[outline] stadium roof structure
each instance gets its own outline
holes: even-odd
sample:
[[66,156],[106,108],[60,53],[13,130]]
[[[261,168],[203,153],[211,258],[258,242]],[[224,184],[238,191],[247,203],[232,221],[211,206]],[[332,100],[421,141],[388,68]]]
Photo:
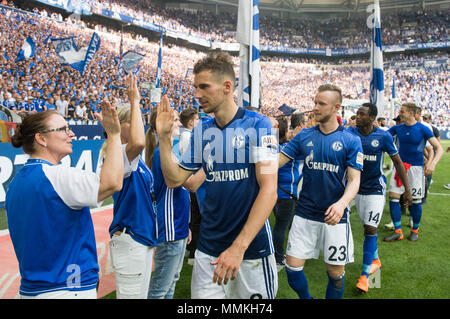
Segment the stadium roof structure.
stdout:
[[[350,13],[354,12],[365,11],[369,4],[373,4],[374,0],[259,0],[260,4],[260,10],[266,10],[281,11],[301,13],[314,13],[325,12],[329,13],[334,12]],[[380,4],[381,10],[388,9],[395,9],[420,8],[424,9],[431,6],[448,5],[450,4],[450,0],[379,0]],[[186,2],[208,4],[223,5],[238,6],[239,0],[189,0]]]

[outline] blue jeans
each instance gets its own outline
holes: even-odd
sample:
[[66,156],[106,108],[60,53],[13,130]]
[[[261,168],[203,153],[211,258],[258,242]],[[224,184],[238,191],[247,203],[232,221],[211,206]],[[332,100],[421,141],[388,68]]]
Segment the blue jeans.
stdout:
[[274,208],[275,220],[275,224],[273,230],[273,242],[275,250],[275,258],[277,263],[282,263],[285,257],[284,246],[286,232],[292,223],[292,220],[295,214],[296,200],[292,199],[278,199]]
[[176,283],[180,277],[180,273],[182,268],[186,248],[187,238],[169,242],[164,242],[157,244],[154,256],[154,265],[155,267],[150,282],[148,294],[148,299],[173,299]]

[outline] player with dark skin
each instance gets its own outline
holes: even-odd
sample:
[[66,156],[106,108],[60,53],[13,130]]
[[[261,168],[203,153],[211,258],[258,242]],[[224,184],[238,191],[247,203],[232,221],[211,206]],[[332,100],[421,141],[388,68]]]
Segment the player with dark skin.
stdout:
[[[375,120],[375,116],[371,115],[367,106],[361,106],[358,110],[356,114],[356,125],[358,129],[361,134],[367,136],[375,129],[373,124]],[[412,197],[409,186],[404,166],[399,154],[397,154],[393,156],[392,155],[391,159],[398,174],[405,188],[404,199],[405,197],[405,205],[408,206],[412,203]],[[374,226],[364,225],[364,235],[376,235],[377,230]]]

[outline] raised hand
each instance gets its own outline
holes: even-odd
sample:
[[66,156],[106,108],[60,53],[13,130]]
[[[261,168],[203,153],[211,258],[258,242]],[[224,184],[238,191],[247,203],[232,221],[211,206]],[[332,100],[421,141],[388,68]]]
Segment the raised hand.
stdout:
[[116,109],[110,105],[112,104],[105,100],[101,102],[101,113],[95,113],[97,120],[101,123],[107,134],[107,135],[120,134],[120,125]]
[[174,113],[171,107],[168,99],[166,95],[161,98],[161,101],[157,108],[157,112],[156,125],[157,134],[161,137],[165,136],[166,137],[170,137],[173,126],[174,120]]
[[130,101],[130,102],[134,102],[139,103],[141,98],[137,85],[137,81],[133,74],[131,72],[126,79],[127,89],[127,94]]

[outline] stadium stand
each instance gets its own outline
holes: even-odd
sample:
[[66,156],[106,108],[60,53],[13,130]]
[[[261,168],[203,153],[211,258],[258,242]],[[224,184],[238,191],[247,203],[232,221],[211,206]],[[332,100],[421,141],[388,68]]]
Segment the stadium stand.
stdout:
[[[1,57],[0,104],[24,115],[23,104],[36,103],[35,91],[40,93],[40,103],[50,103],[49,98],[74,100],[76,106],[83,100],[86,105],[85,115],[74,123],[94,123],[91,110],[95,111],[99,101],[105,97],[115,103],[124,103],[120,88],[124,81],[117,76],[117,67],[113,59],[119,55],[120,31],[103,25],[72,20],[70,16],[64,20],[61,14],[44,9],[27,12],[8,9],[4,7],[0,10],[1,32],[9,36],[2,38],[3,53]],[[369,76],[367,60],[356,55],[351,61],[328,61],[316,56],[264,56],[262,66],[262,112],[267,115],[276,116],[282,114],[277,108],[284,103],[302,111],[311,110],[313,91],[318,81],[332,82],[342,87],[347,99],[367,99]],[[435,58],[421,54],[395,54],[385,60],[385,92],[388,101],[392,98],[392,87],[395,81],[396,100],[411,100],[424,107],[432,114],[433,124],[441,128],[449,127],[447,52],[434,52]],[[203,12],[200,16],[180,10],[166,9],[154,4],[140,1],[119,1],[97,2],[93,1],[91,11],[99,13],[108,11],[135,17],[156,25],[160,22],[163,27],[200,36],[215,35],[223,41],[234,41],[234,34],[223,25],[235,25],[236,15],[226,14],[219,19],[213,12]],[[272,40],[283,46],[284,39],[292,46],[305,46],[313,48],[329,47],[335,45],[340,48],[367,46],[366,40],[356,40],[368,38],[364,31],[352,32],[353,39],[326,30],[347,30],[337,21],[316,24],[311,21],[300,22],[311,26],[307,28],[287,22],[280,25],[280,19],[262,16],[262,44]],[[434,11],[410,12],[385,16],[382,23],[387,31],[384,40],[389,44],[411,43],[411,28],[418,28],[422,37],[415,37],[417,42],[448,41],[448,34],[444,26],[448,23],[448,12]],[[193,93],[188,68],[202,52],[170,44],[164,47],[162,74],[162,87],[168,94],[175,108],[180,109],[190,106],[197,106]],[[49,36],[56,38],[75,36],[78,47],[86,44],[94,31],[100,34],[102,41],[100,50],[83,78],[68,67],[59,65],[51,43],[44,44],[44,40]],[[128,49],[145,53],[138,76],[140,83],[152,82],[156,73],[158,44],[139,34],[128,32],[124,30],[124,52]],[[36,56],[28,61],[14,62],[17,49],[28,34],[36,37],[38,47]],[[150,91],[142,88],[142,105],[144,110],[151,110]],[[348,30],[362,29],[360,18],[346,21]],[[290,36],[292,30],[300,30],[300,39],[311,38],[297,42]],[[403,30],[392,37],[389,30]],[[207,24],[203,18],[221,22]],[[209,27],[197,33],[199,25]],[[283,78],[278,78],[276,74],[284,74]],[[394,114],[383,114],[390,118]],[[434,37],[426,39],[426,34]],[[263,30],[276,30],[271,33]]]

